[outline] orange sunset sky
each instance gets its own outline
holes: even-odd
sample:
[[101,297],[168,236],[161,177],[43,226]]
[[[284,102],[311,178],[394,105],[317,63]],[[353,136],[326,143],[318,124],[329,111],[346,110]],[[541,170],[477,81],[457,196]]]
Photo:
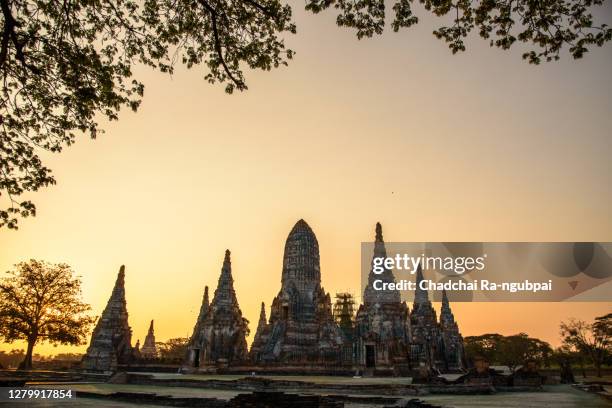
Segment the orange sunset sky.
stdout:
[[[350,291],[358,295],[360,284],[360,242],[373,240],[375,222],[381,221],[387,241],[612,241],[612,48],[595,49],[583,60],[573,61],[564,54],[561,62],[532,67],[521,60],[521,48],[508,52],[488,48],[488,43],[472,35],[466,53],[454,55],[430,34],[438,22],[417,8],[422,21],[414,28],[359,42],[350,31],[337,28],[332,14],[306,15],[302,3],[294,2],[294,11],[299,33],[286,41],[298,53],[289,67],[267,72],[247,72],[248,91],[230,96],[204,81],[202,68],[180,69],[171,77],[140,67],[135,72],[146,84],[144,101],[138,113],[123,111],[118,122],[104,124],[106,133],[94,141],[83,138],[59,155],[42,154],[45,162],[54,172],[59,184],[31,195],[38,207],[38,217],[23,220],[18,231],[0,229],[0,272],[29,257],[70,264],[83,278],[83,296],[97,316],[103,311],[121,264],[126,264],[126,292],[134,341],[143,340],[150,320],[155,319],[157,341],[191,335],[206,284],[214,292],[226,247],[232,251],[233,274],[239,302],[254,334],[261,300],[268,306],[280,287],[283,245],[294,222],[303,217],[315,231],[320,244],[323,287],[329,292]],[[558,345],[558,322],[571,316],[588,320],[612,311],[612,303],[565,303],[543,304],[453,304],[463,336],[494,332],[513,334],[521,331]],[[36,353],[83,352],[86,348],[42,345],[37,346]],[[0,345],[0,351],[24,346],[17,343]],[[601,15],[612,24],[612,14],[608,9]]]

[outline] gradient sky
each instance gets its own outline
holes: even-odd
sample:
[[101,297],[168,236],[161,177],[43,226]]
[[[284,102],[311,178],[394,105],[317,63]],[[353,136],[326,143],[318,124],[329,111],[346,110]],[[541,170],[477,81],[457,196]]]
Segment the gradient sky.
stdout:
[[[94,142],[84,138],[60,155],[43,155],[59,183],[33,195],[39,215],[21,222],[19,231],[0,230],[0,272],[20,261],[35,258],[70,264],[83,278],[83,296],[98,316],[107,302],[120,265],[126,264],[126,292],[134,341],[143,340],[150,320],[155,318],[158,341],[191,334],[206,284],[215,289],[226,247],[232,250],[233,272],[238,300],[254,334],[261,300],[268,305],[280,289],[283,244],[294,222],[303,217],[314,229],[320,243],[323,286],[328,291],[360,291],[360,242],[373,239],[375,221],[381,221],[387,241],[612,241],[612,48],[596,49],[583,60],[531,66],[521,60],[519,49],[509,52],[489,48],[487,43],[473,35],[466,53],[453,56],[443,43],[431,36],[435,21],[426,17],[414,28],[358,42],[352,32],[335,27],[332,14],[314,16],[304,13],[300,2],[294,8],[299,33],[286,41],[298,53],[289,67],[267,72],[247,72],[249,91],[231,96],[203,81],[203,71],[179,68],[172,78],[142,67],[136,72],[146,85],[144,102],[138,113],[122,112],[119,121],[105,125],[107,132]],[[611,303],[503,304],[464,304],[452,306],[464,336],[493,331],[508,334],[523,331],[558,345],[558,322],[571,316],[589,320],[612,310]],[[86,348],[40,345],[36,353],[81,352]],[[0,351],[22,346],[0,344]],[[612,23],[610,10],[603,14]]]

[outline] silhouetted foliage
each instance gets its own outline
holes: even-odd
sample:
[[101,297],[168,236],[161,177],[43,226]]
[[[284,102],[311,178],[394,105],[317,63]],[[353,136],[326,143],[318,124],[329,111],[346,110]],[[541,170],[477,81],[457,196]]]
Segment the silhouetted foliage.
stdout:
[[3,366],[5,368],[17,368],[20,363],[24,360],[25,355],[25,351],[20,349],[12,349],[10,352],[0,351],[0,366]]
[[[573,367],[579,367],[583,377],[586,378],[585,361],[584,355],[574,350],[566,345],[563,345],[554,350],[552,358],[559,366],[563,383],[574,383],[576,379],[570,381],[573,376]],[[566,378],[563,378],[565,372]]]
[[9,343],[19,339],[27,341],[27,348],[21,368],[32,368],[32,357],[34,346],[39,342],[48,342],[52,344],[62,344],[77,345],[84,344],[89,330],[95,319],[85,314],[91,307],[81,301],[81,281],[66,264],[52,264],[35,260],[17,264],[15,270],[7,272],[8,276],[0,280],[0,338]]
[[596,369],[598,378],[602,376],[601,367],[607,360],[612,352],[612,313],[601,317],[597,317],[593,323],[588,323],[581,320],[571,319],[567,322],[562,322],[560,326],[561,335],[563,339],[563,345],[565,349],[582,355],[592,362]]
[[546,366],[549,366],[549,360],[553,351],[549,343],[543,341],[536,338],[532,338],[523,332],[519,334],[504,337],[498,347],[498,352],[497,361],[502,365],[508,366],[511,371],[513,371],[527,360],[534,360],[542,363]]
[[[178,60],[188,67],[202,65],[207,82],[224,84],[227,92],[247,90],[243,68],[268,70],[287,64],[294,52],[285,46],[282,34],[296,32],[290,6],[277,0],[100,0],[87,1],[67,0],[0,0],[3,30],[0,42],[0,71],[3,79],[0,109],[0,227],[17,228],[19,218],[36,215],[36,207],[31,201],[21,198],[23,194],[56,183],[51,171],[40,161],[39,150],[58,152],[75,141],[77,134],[88,134],[93,139],[101,132],[98,119],[116,120],[122,106],[137,111],[144,91],[143,84],[133,77],[133,65],[138,62],[171,74]],[[612,31],[605,25],[596,25],[591,14],[593,8],[602,4],[602,0],[520,1],[441,1],[419,0],[426,10],[438,16],[447,16],[448,24],[434,30],[434,35],[448,43],[454,53],[465,49],[464,39],[474,29],[484,38],[491,39],[491,45],[508,50],[516,41],[528,43],[535,48],[523,55],[532,63],[558,59],[561,48],[567,45],[573,58],[581,58],[590,46],[600,46],[611,39]],[[316,13],[331,7],[338,11],[337,24],[356,29],[358,39],[382,33],[384,26],[385,0],[307,0],[306,9]],[[392,7],[395,16],[392,25],[393,31],[419,22],[412,10],[413,0],[396,0]]]
[[497,356],[499,342],[500,343],[504,336],[496,333],[491,334],[485,334],[477,336],[469,336],[464,338],[464,348],[468,361],[472,361],[476,357],[482,357],[491,363],[494,362]]
[[[519,0],[515,1],[495,0],[474,1],[468,0],[419,0],[426,10],[438,17],[446,17],[446,23],[433,31],[434,35],[448,44],[453,53],[466,50],[464,39],[475,29],[482,38],[489,40],[491,46],[508,49],[517,42],[527,43],[533,49],[525,52],[522,57],[535,64],[545,61],[558,60],[562,47],[567,46],[573,58],[582,58],[590,46],[601,46],[612,39],[612,30],[606,24],[596,25],[592,13],[594,6],[601,6],[604,0],[559,0],[537,1]],[[384,0],[307,0],[307,9],[317,13],[331,7],[338,9],[337,24],[355,29],[358,38],[369,37],[384,32],[386,7]],[[414,0],[396,0],[392,6],[394,18],[391,24],[394,31],[417,24],[419,20],[413,11]]]
[[121,107],[138,108],[143,94],[143,84],[132,77],[133,63],[142,63],[170,73],[178,59],[189,67],[199,64],[206,66],[206,81],[225,83],[227,92],[246,89],[242,68],[242,63],[251,68],[270,69],[284,64],[292,55],[277,34],[296,31],[291,21],[291,9],[276,0],[248,1],[199,0],[193,1],[147,0],[140,2],[129,0],[102,0],[98,1],[0,0],[3,28],[0,53],[0,68],[3,81],[0,108],[0,195],[4,195],[4,202],[0,202],[0,227],[17,228],[19,218],[36,214],[36,206],[30,201],[21,199],[22,194],[56,183],[50,171],[40,160],[37,150],[60,152],[62,148],[73,143],[77,134],[85,133],[94,139],[101,131],[98,122],[100,118],[115,120]]
[[549,365],[549,359],[554,352],[548,343],[536,338],[532,338],[524,333],[509,336],[505,336],[495,333],[476,336],[469,336],[464,339],[465,350],[468,360],[472,360],[475,357],[484,357],[489,363],[507,366],[512,371],[528,360],[534,360]]
[[170,339],[165,342],[157,342],[156,346],[159,353],[159,359],[166,362],[176,362],[181,363],[184,359],[186,355],[189,342],[189,338],[184,338],[180,337]]

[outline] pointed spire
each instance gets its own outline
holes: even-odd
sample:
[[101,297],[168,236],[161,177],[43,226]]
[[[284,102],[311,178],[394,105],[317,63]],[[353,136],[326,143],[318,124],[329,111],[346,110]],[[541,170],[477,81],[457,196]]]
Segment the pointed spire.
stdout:
[[246,333],[248,329],[248,320],[243,318],[233,285],[233,279],[231,273],[231,251],[226,250],[221,271],[212,300],[208,306],[208,295],[206,289],[203,301],[202,309],[208,309],[203,319],[197,322],[189,346],[190,350],[201,350],[200,354],[189,353],[187,363],[192,367],[196,364],[217,364],[220,359],[225,359],[228,364],[246,360],[247,352]]
[[267,321],[266,315],[265,304],[263,301],[261,304],[261,309],[260,313],[259,324],[262,324],[262,321],[264,325],[265,325]]
[[120,300],[125,299],[125,266],[121,265],[111,296],[111,300]]
[[219,279],[219,284],[221,284],[221,280],[234,282],[233,281],[233,279],[231,275],[231,251],[228,249],[226,249],[220,278]]
[[231,253],[229,249],[226,249],[223,263],[222,270],[219,282],[221,282],[221,279],[229,279],[233,280],[231,276]]
[[382,226],[379,221],[376,224],[376,234],[375,241],[378,242],[383,242]]
[[395,283],[395,278],[391,269],[386,269],[380,274],[374,273],[374,263],[376,258],[386,258],[387,256],[385,245],[383,238],[382,227],[378,221],[375,228],[375,233],[374,252],[370,271],[368,277],[368,284],[364,291],[364,304],[368,306],[383,303],[397,303],[401,302],[400,292],[396,291],[378,291],[374,289],[374,282],[377,280],[381,280],[388,283]]
[[147,335],[146,335],[141,352],[142,356],[147,359],[157,358],[157,350],[155,341],[154,328],[154,322],[155,321],[151,320]]
[[125,309],[126,305],[125,294],[125,266],[121,264],[116,280],[115,284],[105,310],[106,313],[110,313],[110,308],[117,307]]
[[231,251],[228,249],[227,248],[225,252],[224,263],[224,267],[227,265],[231,265]]
[[131,342],[131,329],[128,323],[128,317],[125,288],[125,266],[121,265],[111,295],[100,317],[92,334],[91,340],[82,364],[86,370],[109,371],[117,364],[126,364],[130,362],[133,356],[133,348]]
[[441,323],[443,322],[447,322],[449,323],[454,322],[454,316],[451,311],[450,306],[449,300],[447,295],[446,290],[443,290],[442,297],[442,302],[440,318]]
[[200,309],[193,332],[192,337],[191,335],[190,344],[197,340],[202,325],[205,320],[207,315],[210,308],[209,295],[209,290],[208,286],[205,286],[203,298]]
[[220,303],[228,304],[237,304],[236,294],[233,285],[233,281],[231,265],[231,252],[226,249],[221,273],[219,277],[217,286],[210,307],[213,308]]
[[379,221],[376,224],[375,234],[374,253],[374,258],[384,258],[387,256],[386,251],[382,230],[382,226]]
[[427,290],[421,289],[420,284],[424,279],[421,264],[419,264],[417,269],[416,276],[416,283],[414,303],[415,305],[429,302],[428,294]]
[[116,282],[116,286],[119,285],[124,285],[125,273],[125,265],[121,265],[120,268]]
[[261,308],[259,321],[257,327],[254,339],[254,344],[258,344],[260,338],[265,329],[267,324],[267,320],[266,316],[265,305],[263,301],[261,304]]
[[204,307],[208,308],[209,304],[209,290],[208,286],[205,286],[204,294],[203,298],[202,307]]

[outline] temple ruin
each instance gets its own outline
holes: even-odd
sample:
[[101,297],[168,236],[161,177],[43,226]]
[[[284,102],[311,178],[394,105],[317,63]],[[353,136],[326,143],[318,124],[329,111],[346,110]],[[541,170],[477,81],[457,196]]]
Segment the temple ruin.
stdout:
[[452,313],[446,291],[444,289],[443,294],[440,321],[440,327],[442,334],[443,366],[438,368],[444,372],[458,372],[464,369],[466,365],[463,338],[460,332],[457,324]]
[[242,315],[233,285],[233,280],[231,266],[230,251],[226,250],[221,272],[212,302],[208,305],[208,288],[206,287],[202,304],[190,343],[186,366],[185,369],[196,370],[215,370],[246,362],[248,353],[246,338],[249,332],[248,321]]
[[[230,250],[226,251],[212,302],[206,285],[198,316],[189,343],[182,371],[201,372],[237,372],[252,371],[315,374],[410,375],[416,371],[439,372],[461,372],[465,367],[463,340],[451,309],[447,293],[443,292],[439,321],[426,290],[422,290],[418,283],[424,279],[421,268],[417,268],[415,296],[411,311],[396,291],[377,291],[371,286],[375,279],[388,283],[396,282],[392,270],[387,269],[376,275],[371,267],[362,303],[355,312],[355,299],[350,293],[338,293],[333,308],[330,295],[322,288],[319,248],[315,234],[305,220],[298,220],[285,241],[280,291],[272,301],[269,319],[262,301],[259,320],[250,351],[247,347],[248,320],[243,317],[234,288]],[[85,370],[108,372],[133,363],[140,364],[158,357],[152,320],[142,347],[132,347],[124,287],[125,269],[122,265],[110,298],[93,332],[90,345],[81,365]],[[387,256],[381,225],[376,223],[373,259]]]
[[96,325],[92,335],[90,344],[82,361],[82,368],[89,371],[106,372],[115,371],[119,365],[128,364],[135,358],[135,350],[131,344],[132,331],[128,323],[128,315],[125,294],[125,268],[122,264],[120,269],[110,298]]
[[259,336],[253,343],[251,354],[251,362],[256,365],[272,366],[280,365],[288,369],[308,365],[317,365],[336,364],[341,356],[346,339],[333,318],[330,295],[321,286],[320,260],[318,243],[314,232],[304,220],[299,220],[289,234],[285,244],[281,282],[281,289],[272,302],[269,323],[259,322],[263,327],[258,327]]
[[262,346],[265,342],[262,336],[266,335],[264,333],[268,324],[266,316],[265,303],[262,301],[261,306],[260,315],[255,335],[251,346],[250,353],[251,356],[261,356]]
[[155,321],[151,320],[149,328],[142,347],[140,350],[140,354],[141,358],[151,360],[149,359],[154,359],[158,357],[158,353],[156,344],[155,340],[154,329],[154,322]]
[[[368,284],[364,291],[364,302],[358,309],[355,321],[355,364],[358,368],[372,370],[389,370],[397,374],[407,373],[410,369],[410,362],[409,347],[411,340],[411,332],[408,306],[401,299],[398,291],[376,291],[373,287],[374,280],[378,279],[388,283],[394,283],[395,279],[391,270],[385,269],[381,274],[376,275],[371,268],[368,277]],[[377,222],[373,259],[387,256],[380,223]]]
[[432,305],[427,291],[421,289],[419,284],[424,278],[420,265],[416,274],[416,287],[413,308],[410,318],[412,337],[410,348],[410,358],[412,362],[441,372],[457,372],[464,368],[464,359],[463,340],[450,308],[448,298],[444,290],[440,321],[438,322],[436,312]]
[[[228,250],[213,301],[209,304],[207,286],[190,342],[189,351],[184,368],[188,371],[233,370],[252,370],[273,372],[328,373],[360,373],[374,375],[408,375],[424,368],[432,372],[457,372],[464,368],[463,340],[451,310],[448,298],[444,292],[439,322],[426,290],[416,289],[412,312],[397,291],[377,291],[371,286],[375,278],[391,284],[396,281],[393,272],[387,269],[376,275],[371,268],[362,303],[354,313],[355,301],[350,293],[337,293],[333,311],[330,296],[321,286],[321,273],[318,241],[310,226],[303,220],[298,220],[285,241],[280,291],[272,302],[268,320],[265,304],[261,303],[260,316],[247,360],[245,336],[248,332],[247,321],[243,318],[235,295]],[[387,256],[381,225],[377,222],[373,258]],[[417,284],[424,277],[420,268],[416,275]]]

